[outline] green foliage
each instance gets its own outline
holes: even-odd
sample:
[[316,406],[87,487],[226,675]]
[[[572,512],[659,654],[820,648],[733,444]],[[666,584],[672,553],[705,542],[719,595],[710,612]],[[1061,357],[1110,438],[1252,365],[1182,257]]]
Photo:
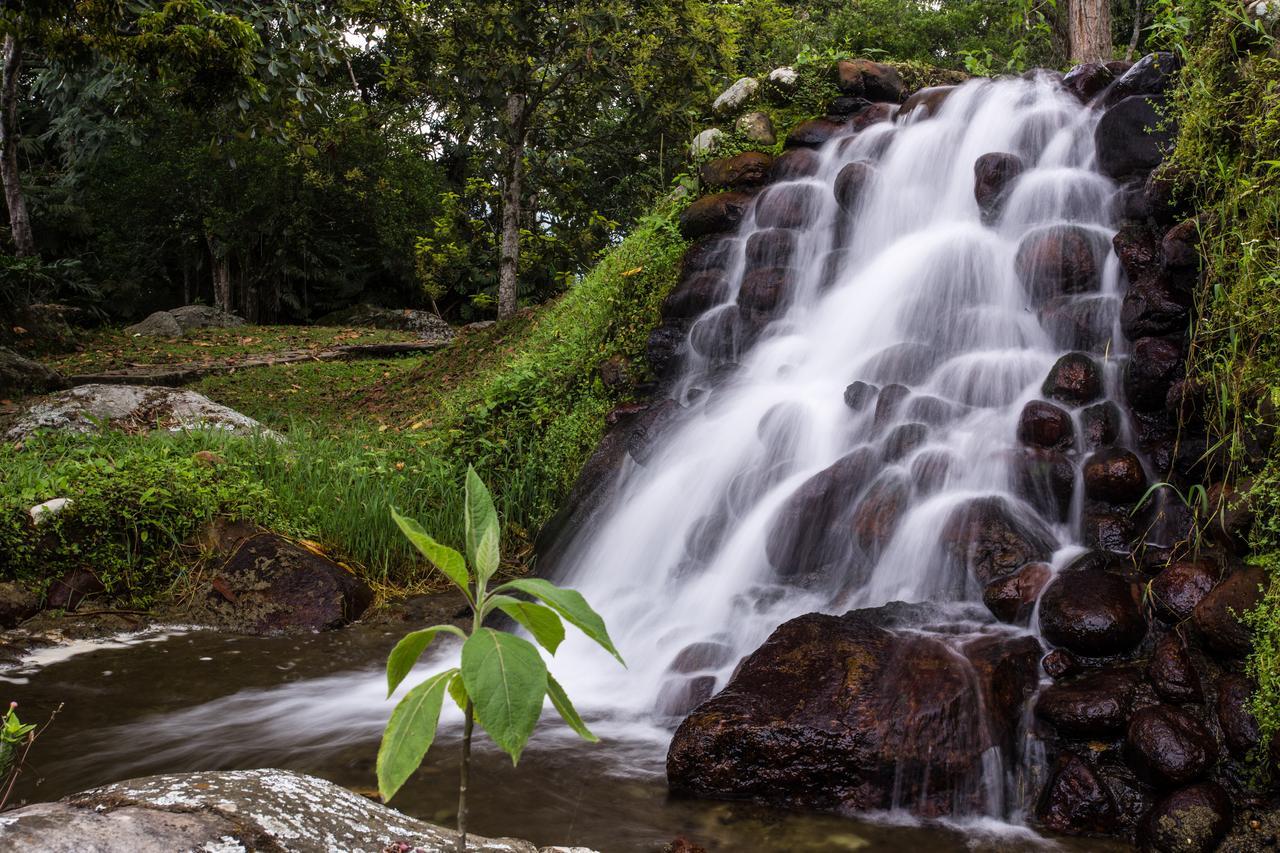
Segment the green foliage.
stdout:
[[[470,569],[460,553],[436,542],[415,522],[392,511],[396,522],[418,550],[466,595],[474,616],[469,634],[449,624],[412,632],[399,642],[387,659],[388,695],[392,694],[439,632],[463,635],[460,666],[434,675],[410,690],[393,711],[378,752],[377,773],[380,794],[388,801],[417,769],[433,741],[446,689],[467,717],[464,738],[459,829],[465,834],[465,794],[472,721],[477,721],[495,743],[509,755],[516,764],[541,715],[547,696],[572,729],[587,739],[595,740],[557,682],[551,677],[537,648],[521,637],[483,625],[487,616],[497,609],[518,619],[552,655],[564,637],[562,617],[618,657],[601,619],[577,592],[561,589],[545,581],[515,580],[489,591],[487,584],[498,564],[499,521],[492,496],[473,468],[467,468],[463,510]],[[546,604],[512,598],[509,592],[522,592]]]

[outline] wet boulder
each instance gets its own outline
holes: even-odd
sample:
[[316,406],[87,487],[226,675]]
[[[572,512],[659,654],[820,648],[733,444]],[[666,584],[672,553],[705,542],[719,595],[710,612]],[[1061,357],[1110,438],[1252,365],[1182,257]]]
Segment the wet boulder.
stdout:
[[886,463],[892,463],[900,461],[926,442],[929,435],[929,428],[926,424],[913,422],[899,425],[892,430],[886,437],[883,444],[883,455]]
[[982,155],[975,161],[974,168],[975,183],[974,188],[975,198],[985,221],[992,222],[998,214],[1001,203],[1008,189],[1026,169],[1026,163],[1019,155],[1007,152],[993,152]]
[[1113,444],[1119,436],[1122,416],[1118,406],[1114,402],[1106,401],[1085,408],[1080,412],[1081,430],[1086,449],[1094,450],[1100,447]]
[[1036,230],[1023,239],[1016,256],[1016,266],[1025,290],[1033,300],[1040,302],[1065,294],[1098,290],[1100,282],[1094,247],[1096,240],[1083,228],[1076,226],[1054,226]]
[[842,94],[860,96],[875,101],[899,103],[906,97],[906,87],[898,71],[891,66],[864,59],[839,61],[833,69],[833,81]]
[[910,481],[903,475],[896,473],[886,473],[877,479],[859,500],[851,518],[853,542],[860,555],[872,560],[877,558],[892,537],[906,507],[911,488]]
[[1210,853],[1216,849],[1230,828],[1233,812],[1231,799],[1224,789],[1213,783],[1201,783],[1176,790],[1155,803],[1142,822],[1137,836],[1143,849],[1161,853]]
[[373,591],[351,572],[323,556],[272,533],[260,533],[245,540],[214,573],[204,606],[213,620],[254,633],[327,630],[340,627],[359,617],[372,602]]
[[1065,834],[1110,834],[1116,829],[1118,818],[1116,805],[1109,791],[1089,762],[1074,753],[1064,751],[1058,756],[1037,806],[1036,815],[1041,825],[1050,830]]
[[724,301],[729,292],[729,285],[724,275],[718,272],[703,272],[683,280],[668,294],[661,307],[661,315],[665,320],[694,318]]
[[1081,523],[1081,529],[1083,544],[1092,549],[1116,555],[1128,555],[1133,549],[1135,534],[1133,518],[1129,510],[1095,502],[1086,502]]
[[1082,103],[1086,103],[1112,83],[1114,79],[1113,72],[1104,65],[1097,63],[1084,63],[1074,67],[1063,76],[1062,83],[1063,87],[1077,97]]
[[687,336],[686,329],[676,324],[668,323],[656,327],[646,339],[646,360],[657,377],[667,377],[673,374],[680,361],[681,350]]
[[903,404],[911,395],[911,390],[904,385],[892,382],[881,389],[876,402],[873,424],[877,430],[887,427],[895,419]]
[[1070,414],[1054,404],[1045,401],[1035,400],[1025,405],[1019,418],[1017,434],[1018,440],[1028,446],[1059,450],[1070,450],[1074,444],[1074,425]]
[[1151,275],[1142,278],[1133,283],[1127,291],[1121,303],[1120,322],[1121,331],[1127,339],[1135,341],[1142,338],[1184,334],[1188,327],[1191,303],[1190,294],[1176,289],[1166,277],[1159,275]]
[[1041,323],[1056,345],[1062,348],[1102,353],[1108,350],[1113,336],[1113,315],[1116,298],[1111,296],[1066,296],[1049,299],[1040,312]]
[[713,235],[698,240],[691,245],[684,255],[681,262],[681,278],[689,278],[695,273],[724,270],[732,261],[738,242],[731,236]]
[[1214,708],[1224,741],[1231,754],[1238,759],[1247,758],[1260,742],[1261,732],[1258,722],[1252,711],[1251,701],[1254,688],[1249,678],[1241,674],[1227,672],[1219,678],[1216,685],[1217,696]]
[[1094,569],[1061,572],[1043,593],[1040,606],[1040,621],[1043,636],[1052,644],[1065,647],[1078,654],[1093,657],[1102,657],[1126,653],[1134,649],[1146,634],[1146,624],[1139,609],[1136,591],[1131,583],[1110,572]]
[[784,147],[788,149],[800,147],[815,149],[821,147],[834,138],[847,134],[850,130],[850,125],[848,121],[829,117],[818,117],[800,123],[792,129],[785,140]]
[[772,121],[768,114],[764,112],[754,111],[741,116],[735,123],[735,128],[747,141],[764,146],[773,146],[777,141],[776,131]]
[[838,174],[834,186],[835,197],[842,210],[849,212],[855,211],[875,176],[875,167],[867,161],[855,161],[844,166]]
[[1250,651],[1252,632],[1241,618],[1260,603],[1267,580],[1264,570],[1255,566],[1249,566],[1232,573],[1203,598],[1193,609],[1193,620],[1196,627],[1212,648],[1226,654],[1243,655]]
[[733,648],[724,643],[716,641],[698,641],[690,644],[681,649],[668,667],[668,671],[686,674],[716,670],[733,661]]
[[898,113],[898,118],[913,117],[916,122],[936,115],[949,96],[958,88],[952,85],[925,87],[917,91],[907,98]]
[[862,411],[877,398],[879,389],[875,386],[861,381],[855,381],[846,387],[843,396],[845,404],[854,411]]
[[762,185],[767,181],[772,163],[772,157],[761,152],[749,151],[729,157],[715,159],[707,162],[699,169],[699,176],[703,182],[712,187],[732,189],[740,189]]
[[784,305],[790,297],[793,286],[793,271],[786,267],[761,267],[752,270],[745,275],[740,287],[738,297],[738,305],[747,311],[771,314]]
[[1169,391],[1175,382],[1182,378],[1184,371],[1184,355],[1181,343],[1164,338],[1142,338],[1135,343],[1125,370],[1124,385],[1126,397],[1131,406],[1140,411],[1150,411],[1161,410],[1165,406]]
[[1017,510],[1002,497],[985,497],[972,500],[954,511],[944,526],[940,539],[952,565],[968,572],[982,586],[1007,575],[1028,563],[1046,561],[1058,545],[1052,534],[1038,519]]
[[1096,362],[1086,353],[1072,352],[1061,357],[1053,366],[1041,389],[1043,396],[1073,406],[1081,406],[1097,400],[1102,394],[1102,377]]
[[1141,498],[1146,490],[1147,480],[1141,462],[1135,454],[1125,449],[1112,447],[1098,450],[1086,459],[1083,468],[1083,478],[1086,496],[1091,499],[1116,504],[1132,504]]
[[[811,613],[785,623],[741,663],[727,686],[683,721],[674,735],[667,758],[668,783],[673,791],[708,797],[744,799],[796,807],[853,811],[903,806],[925,816],[939,816],[981,807],[980,786],[974,784],[986,751],[1007,741],[1015,727],[1016,709],[1035,686],[1038,647],[1033,638],[1006,638],[951,647],[942,639],[896,628],[892,616],[910,608],[899,605],[833,616]],[[989,719],[982,707],[996,710]]]
[[1029,563],[1011,574],[993,581],[984,588],[983,602],[997,619],[1006,623],[1024,625],[1028,623],[1040,593],[1052,577],[1052,568],[1046,563]]
[[957,467],[954,455],[946,450],[935,449],[922,451],[914,458],[911,465],[911,474],[918,495],[928,495],[940,489],[945,483],[951,472]]
[[1155,611],[1164,621],[1175,624],[1190,618],[1195,607],[1212,591],[1218,580],[1219,572],[1216,563],[1208,559],[1182,560],[1171,562],[1152,579],[1149,588],[1151,601]]
[[861,448],[848,454],[802,483],[779,509],[766,540],[766,555],[773,567],[785,576],[801,576],[846,562],[850,556],[849,521],[856,499],[871,481],[880,464],[879,454],[869,448]]
[[1075,491],[1076,470],[1070,459],[1061,451],[1038,448],[1026,448],[1020,451],[1009,451],[1010,476],[1012,490],[1047,519],[1063,522],[1068,519]]
[[1147,706],[1134,712],[1127,727],[1125,754],[1131,766],[1155,785],[1162,787],[1175,787],[1188,784],[1201,778],[1217,760],[1217,747],[1213,736],[1201,721],[1187,712],[1168,704]]
[[747,267],[784,267],[790,264],[796,249],[797,240],[795,231],[789,229],[772,228],[757,231],[748,239],[745,249]]
[[1160,164],[1173,143],[1174,131],[1169,126],[1169,120],[1160,114],[1151,100],[1143,96],[1132,96],[1121,100],[1105,112],[1094,129],[1099,170],[1109,177],[1118,181],[1144,176]]
[[687,239],[694,239],[708,235],[724,232],[737,227],[753,200],[752,194],[739,191],[729,191],[703,196],[692,203],[680,216],[680,232]]
[[792,181],[816,174],[821,165],[821,156],[815,151],[808,148],[791,148],[775,158],[771,167],[769,178],[770,182]]
[[1052,650],[1041,659],[1041,666],[1046,675],[1056,681],[1079,675],[1082,669],[1082,664],[1076,656],[1064,648],[1058,648]]
[[1203,697],[1201,682],[1190,656],[1176,632],[1171,632],[1160,639],[1153,650],[1147,671],[1148,677],[1159,696],[1166,701],[1177,704],[1191,702],[1199,702]]
[[883,383],[912,385],[922,383],[940,362],[944,355],[936,348],[927,344],[907,341],[889,346],[870,358],[862,367],[862,372],[874,381]]
[[660,688],[654,704],[654,712],[659,718],[679,719],[710,698],[714,693],[716,678],[711,675],[669,677]]
[[1160,246],[1160,231],[1145,221],[1123,224],[1112,239],[1113,249],[1130,282],[1135,282],[1149,274],[1158,273],[1163,264]]
[[1138,673],[1130,667],[1110,667],[1103,669],[1089,670],[1083,675],[1058,681],[1042,690],[1036,701],[1034,712],[1037,717],[1051,724],[1064,736],[1086,738],[1109,736],[1125,731],[1139,682]]
[[1180,64],[1175,54],[1168,52],[1156,52],[1144,56],[1127,69],[1116,81],[1108,92],[1106,101],[1108,105],[1115,104],[1131,97],[1142,95],[1156,96],[1164,94],[1174,83]]
[[1200,262],[1199,242],[1200,238],[1199,223],[1196,219],[1186,219],[1174,226],[1166,232],[1161,241],[1161,253],[1166,268],[1177,270],[1190,270],[1196,268]]
[[789,183],[770,187],[758,198],[755,213],[756,226],[763,228],[804,228],[813,222],[820,213],[821,205],[816,189],[811,185],[799,183]]

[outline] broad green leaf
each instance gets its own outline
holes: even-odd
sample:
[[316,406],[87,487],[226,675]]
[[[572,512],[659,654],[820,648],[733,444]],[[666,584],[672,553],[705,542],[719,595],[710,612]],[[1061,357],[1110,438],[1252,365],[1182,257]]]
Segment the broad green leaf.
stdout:
[[590,731],[580,717],[562,687],[548,672],[547,677],[546,691],[551,700],[553,705],[562,718],[580,737],[591,742],[598,742],[599,738]]
[[400,515],[393,507],[391,513],[396,524],[413,545],[433,564],[470,597],[469,585],[470,577],[463,556],[456,551],[436,541],[414,520]]
[[460,710],[465,713],[468,696],[459,671],[449,683],[448,690],[451,697]]
[[487,581],[498,569],[500,562],[500,532],[496,522],[484,532],[477,547],[474,562],[477,574],[483,581]]
[[482,628],[467,640],[461,652],[461,672],[464,686],[475,708],[477,720],[498,746],[508,753],[516,764],[540,716],[546,687],[546,667],[540,654],[532,644],[514,635],[488,628]]
[[435,675],[413,688],[395,708],[385,730],[377,756],[376,769],[379,791],[384,802],[389,801],[420,765],[435,736],[446,686],[457,672],[456,668]]
[[574,590],[561,588],[543,579],[537,578],[519,578],[503,584],[495,592],[514,589],[540,599],[593,640],[608,651],[625,666],[625,663],[610,639],[603,619],[590,606],[582,595]]
[[[491,530],[498,531],[498,519],[490,492],[473,468],[469,466],[466,476],[464,506],[466,547],[472,565],[477,567],[477,572],[482,575],[479,558],[481,544],[486,534]],[[492,571],[488,575],[484,575],[484,579],[491,575]]]
[[439,625],[407,634],[398,642],[389,655],[386,668],[388,685],[388,698],[407,675],[437,634],[443,631],[455,634],[465,640],[467,635],[453,625]]
[[545,606],[504,595],[496,595],[490,598],[491,605],[509,616],[531,633],[539,645],[546,648],[553,656],[565,637],[564,626],[556,612]]

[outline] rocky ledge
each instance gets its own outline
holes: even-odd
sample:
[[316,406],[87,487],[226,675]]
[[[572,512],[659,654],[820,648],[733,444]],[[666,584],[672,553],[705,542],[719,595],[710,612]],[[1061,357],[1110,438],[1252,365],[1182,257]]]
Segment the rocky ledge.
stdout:
[[[90,850],[100,853],[173,853],[177,851],[289,851],[293,853],[381,853],[386,850],[415,851],[454,851],[457,841],[456,832],[412,818],[324,780],[284,770],[256,770],[162,775],[121,782],[67,797],[59,802],[32,805],[0,815],[0,848],[16,853],[79,853]],[[468,835],[468,850],[484,853],[540,853],[531,842],[507,838],[486,838]],[[582,848],[544,848],[541,853],[592,853]]]

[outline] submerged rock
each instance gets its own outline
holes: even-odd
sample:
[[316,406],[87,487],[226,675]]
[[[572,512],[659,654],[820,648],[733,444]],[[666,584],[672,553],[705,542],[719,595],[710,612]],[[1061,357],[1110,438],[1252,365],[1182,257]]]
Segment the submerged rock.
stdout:
[[983,585],[1009,574],[1027,563],[1047,561],[1057,546],[1052,533],[1038,520],[1025,513],[1017,513],[1005,498],[990,497],[973,500],[953,513],[942,531],[941,538],[945,550],[953,564],[967,569],[978,582]]
[[1061,295],[1097,290],[1100,283],[1099,274],[1094,252],[1094,240],[1088,232],[1076,226],[1056,226],[1037,230],[1027,236],[1019,247],[1016,259],[1017,269],[1026,291],[1035,301],[1042,302]]
[[1016,154],[1005,152],[993,152],[980,156],[974,163],[975,183],[974,194],[985,221],[992,221],[998,213],[1001,203],[1009,188],[1026,169],[1026,162]]
[[1102,380],[1100,371],[1095,361],[1087,353],[1073,352],[1060,357],[1051,369],[1042,387],[1043,396],[1069,405],[1078,406],[1093,402],[1102,396]]
[[668,753],[667,772],[672,790],[703,796],[749,799],[783,805],[824,809],[861,810],[899,806],[930,817],[981,806],[981,757],[988,748],[1004,746],[1016,726],[1017,710],[1035,685],[1039,646],[1032,637],[991,636],[956,642],[955,649],[939,638],[893,629],[895,614],[913,616],[928,608],[892,605],[835,616],[809,614],[782,624],[764,645],[743,661],[723,691],[696,709],[678,728]]
[[[264,769],[163,775],[130,780],[76,794],[55,803],[42,803],[6,812],[0,823],[0,847],[12,853],[171,853],[178,850],[202,851],[275,850],[291,853],[327,853],[336,849],[351,853],[383,853],[402,844],[425,850],[453,850],[457,844],[457,833],[410,817],[324,780],[285,770]],[[468,849],[484,853],[538,853],[535,844],[514,839],[493,839],[468,835]]]

